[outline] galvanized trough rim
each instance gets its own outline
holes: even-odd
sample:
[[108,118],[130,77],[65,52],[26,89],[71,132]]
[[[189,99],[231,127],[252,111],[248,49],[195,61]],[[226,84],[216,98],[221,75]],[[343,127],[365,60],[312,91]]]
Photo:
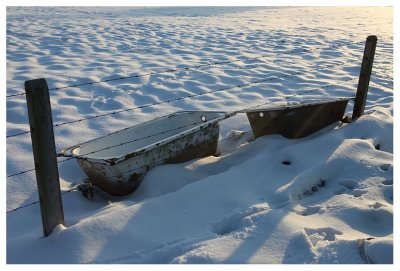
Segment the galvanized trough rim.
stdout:
[[[105,164],[109,165],[117,163],[124,160],[127,155],[134,153],[149,151],[161,145],[182,137],[210,126],[233,115],[234,114],[226,112],[218,111],[202,111],[188,110],[186,111],[180,111],[159,117],[153,119],[130,127],[125,128],[103,136],[93,139],[87,141],[61,150],[58,156],[69,157],[86,160],[93,162]],[[150,144],[145,147],[134,150],[127,153],[123,155],[118,156],[98,158],[90,157],[85,157],[86,154],[82,155],[77,155],[72,152],[83,145],[99,139],[107,137],[121,132],[130,129],[150,123],[170,116],[175,114],[188,113],[204,113],[219,113],[224,115],[207,121],[187,130]]]

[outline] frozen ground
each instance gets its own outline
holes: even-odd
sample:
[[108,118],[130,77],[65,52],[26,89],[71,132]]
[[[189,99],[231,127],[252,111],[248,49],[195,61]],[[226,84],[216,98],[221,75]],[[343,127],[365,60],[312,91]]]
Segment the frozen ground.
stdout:
[[[7,12],[7,180],[7,263],[379,263],[391,263],[393,258],[393,73],[392,8],[324,8],[318,7],[276,8],[104,8],[8,7]],[[240,114],[221,123],[219,156],[202,158],[180,164],[160,166],[149,172],[137,192],[122,198],[98,198],[91,202],[76,191],[63,195],[66,225],[58,228],[49,238],[43,239],[38,204],[28,205],[38,199],[34,171],[13,175],[33,168],[29,131],[25,98],[21,93],[25,80],[46,77],[50,88],[54,125],[57,150],[178,110],[221,110],[232,111],[271,101],[283,103],[354,96],[359,72],[365,38],[372,34],[379,36],[365,116],[348,125],[333,125],[305,139],[289,140],[277,135],[254,139],[246,116]],[[86,177],[74,160],[59,163],[62,191],[68,191]],[[77,87],[62,87],[124,77],[140,76]],[[77,122],[73,121],[92,116],[99,117]],[[347,113],[351,114],[353,104],[349,103]]]

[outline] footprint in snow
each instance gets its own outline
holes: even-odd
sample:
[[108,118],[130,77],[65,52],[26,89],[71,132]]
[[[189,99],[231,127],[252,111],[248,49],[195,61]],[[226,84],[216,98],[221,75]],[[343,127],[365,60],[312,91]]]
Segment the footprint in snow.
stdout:
[[335,188],[334,193],[337,195],[344,194],[348,194],[353,196],[356,198],[362,197],[363,195],[367,193],[367,190],[362,189],[358,189],[359,187],[359,183],[354,180],[343,180],[339,182],[338,183],[336,189]]
[[212,231],[213,232],[219,235],[226,235],[240,230],[246,228],[251,227],[254,223],[254,219],[265,213],[269,208],[265,206],[253,206],[248,209],[243,211],[236,212],[232,214],[226,216],[220,220],[216,222],[211,225]]
[[300,209],[295,209],[292,211],[298,215],[305,216],[309,216],[315,214],[322,213],[323,211],[321,207],[322,206],[310,206],[304,209],[298,210]]
[[310,228],[304,228],[304,230],[313,245],[314,246],[315,246],[320,242],[321,242],[325,241],[332,242],[336,240],[336,235],[341,235],[344,233],[340,231],[330,227],[326,227],[324,228],[314,228],[316,229]]

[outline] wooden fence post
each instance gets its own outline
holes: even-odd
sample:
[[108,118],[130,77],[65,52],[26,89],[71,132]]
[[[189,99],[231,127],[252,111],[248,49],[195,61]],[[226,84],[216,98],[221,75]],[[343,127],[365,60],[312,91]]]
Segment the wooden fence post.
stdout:
[[25,88],[30,126],[33,153],[40,205],[44,236],[46,237],[50,235],[54,227],[59,224],[64,224],[64,217],[60,187],[55,144],[49,92],[47,83],[45,79],[30,80],[25,82]]
[[372,35],[367,37],[364,52],[360,73],[355,102],[353,111],[352,120],[359,118],[364,112],[369,84],[373,63],[377,41],[377,37]]

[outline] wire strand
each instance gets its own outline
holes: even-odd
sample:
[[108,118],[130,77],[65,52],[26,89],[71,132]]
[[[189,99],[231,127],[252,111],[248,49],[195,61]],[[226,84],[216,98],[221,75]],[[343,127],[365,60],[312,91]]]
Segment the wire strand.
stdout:
[[[6,177],[7,178],[13,177],[16,176],[30,172],[35,170],[35,168],[31,168],[31,169],[26,170],[11,174]],[[59,164],[73,159],[73,157],[70,157],[63,160],[59,161],[57,161],[57,164]]]
[[[35,201],[22,206],[20,206],[11,210],[7,211],[6,212],[7,216],[9,214],[25,208],[39,203],[41,201],[37,200],[39,201]],[[61,192],[61,196],[63,196],[75,190],[76,190],[79,185],[77,185],[72,188],[68,190]]]
[[[347,80],[339,82],[335,84],[328,84],[324,86],[317,88],[301,92],[302,93],[297,93],[284,97],[279,97],[273,100],[270,100],[264,103],[254,106],[239,110],[233,111],[233,113],[239,113],[242,111],[251,109],[259,107],[265,105],[271,104],[278,101],[285,100],[291,98],[320,90],[328,87],[337,85],[342,83],[352,81],[358,78],[352,78]],[[161,132],[136,139],[131,140],[113,145],[100,149],[92,151],[81,156],[82,157],[102,151],[125,145],[131,143],[150,138],[159,135],[165,134],[169,132],[177,130],[199,124],[199,121],[188,125],[186,125],[172,129]],[[30,172],[36,169],[33,168],[31,169],[12,174],[7,176],[7,178],[12,177]],[[75,157],[70,157],[58,162],[56,163],[61,163],[72,159]],[[64,156],[66,155],[61,155]]]
[[[327,65],[323,65],[315,69],[307,69],[293,73],[288,74],[279,77],[277,76],[270,77],[254,81],[250,81],[246,83],[227,87],[215,90],[207,91],[201,93],[188,95],[189,96],[179,96],[179,97],[152,103],[142,105],[130,108],[118,110],[106,113],[100,114],[78,119],[55,124],[54,123],[53,127],[60,127],[60,126],[72,124],[103,117],[109,116],[131,111],[169,103],[201,96],[219,92],[229,91],[233,89],[239,88],[243,88],[249,86],[257,84],[264,83],[275,80],[284,79],[292,76],[304,74],[302,73],[307,72],[313,72],[343,64],[351,62],[352,61],[343,62]],[[6,138],[10,138],[30,133],[30,131],[24,131],[19,133],[5,136]]]
[[[151,72],[139,74],[128,76],[123,76],[115,78],[108,79],[89,82],[78,84],[73,84],[65,86],[49,88],[49,91],[59,90],[90,85],[103,83],[121,80],[125,80],[134,78],[138,78],[142,77],[162,74],[167,73],[173,73],[186,70],[199,69],[205,67],[215,66],[234,63],[237,62],[243,62],[251,60],[255,60],[264,58],[272,56],[269,54],[268,55],[264,54],[256,57],[244,57],[244,59],[238,59],[227,61],[212,61],[206,64],[198,64],[190,66],[165,70],[157,72]],[[312,49],[302,48],[300,49],[298,48],[285,53],[277,53],[271,55],[273,56],[293,54],[296,53],[302,53],[320,50],[329,49],[335,49],[346,46],[353,45],[363,44],[365,42],[351,42],[345,44],[333,45],[326,47],[317,47]],[[21,92],[16,94],[7,95],[6,98],[25,95],[25,92]]]
[[[28,207],[39,203],[41,201],[35,201],[18,207],[13,209],[6,212],[7,214],[15,212],[21,209],[27,208]],[[70,189],[63,192],[61,192],[61,196],[63,196],[73,191],[77,191],[77,187],[78,188],[80,184],[76,184],[71,188]],[[221,142],[227,140],[231,138],[235,137],[237,136],[232,136],[225,138],[218,141],[219,144]],[[82,183],[83,183],[87,180],[85,179],[81,179]],[[142,166],[138,168],[135,170],[142,168],[146,166]],[[74,158],[69,158],[72,159]],[[165,160],[164,158],[163,160]]]

